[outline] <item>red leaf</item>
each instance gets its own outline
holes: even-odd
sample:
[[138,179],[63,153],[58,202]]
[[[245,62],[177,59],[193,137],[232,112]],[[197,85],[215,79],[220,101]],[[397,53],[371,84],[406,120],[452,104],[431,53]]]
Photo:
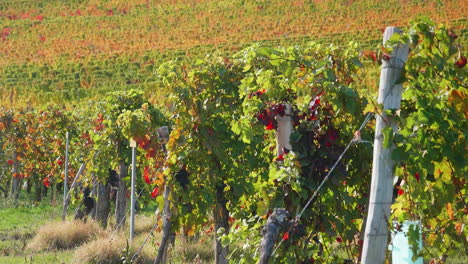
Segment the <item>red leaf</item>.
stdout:
[[275,129],[274,125],[272,121],[271,121],[266,125],[265,129],[267,130],[271,130]]
[[342,238],[341,237],[337,237],[336,240],[338,243],[342,243]]
[[155,187],[151,193],[151,197],[154,198],[156,198],[159,194],[159,188],[157,187]]
[[315,103],[314,105],[320,105],[321,100],[320,97],[316,97],[314,104]]
[[420,175],[417,171],[414,175],[418,183],[420,180]]
[[276,161],[284,161],[284,155],[282,154],[281,155],[277,155],[279,156],[276,158]]
[[288,240],[289,238],[289,233],[288,232],[284,232],[282,236],[283,241],[284,240]]
[[144,180],[147,184],[151,184],[150,173],[149,167],[145,167],[144,170],[144,175],[143,173]]
[[50,182],[49,177],[47,177],[43,179],[43,184],[45,187],[49,187],[50,186]]
[[8,162],[7,163],[11,166],[13,165],[14,161],[10,159],[6,161]]
[[152,158],[154,158],[156,155],[156,150],[154,148],[150,148],[147,152],[145,156],[147,159]]
[[462,57],[461,55],[457,61],[456,61],[455,65],[460,68],[463,68],[467,63],[467,59],[466,57],[462,55]]
[[398,195],[403,195],[404,194],[404,190],[402,189],[398,189]]
[[390,56],[389,54],[384,53],[382,57],[383,60],[388,61],[389,61],[391,57]]

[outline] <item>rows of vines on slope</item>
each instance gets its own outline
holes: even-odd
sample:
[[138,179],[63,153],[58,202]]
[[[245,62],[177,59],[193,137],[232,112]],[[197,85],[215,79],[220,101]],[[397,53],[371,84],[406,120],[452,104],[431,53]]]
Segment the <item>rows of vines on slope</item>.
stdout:
[[[8,153],[18,152],[20,157],[7,162],[24,164],[21,173],[37,173],[35,180],[47,185],[43,178],[49,174],[51,182],[60,182],[58,156],[63,154],[64,144],[57,131],[70,130],[74,136],[73,146],[81,152],[74,162],[76,167],[82,160],[90,160],[90,167],[83,185],[92,186],[94,177],[105,183],[109,169],[130,165],[129,138],[137,141],[139,149],[138,163],[141,174],[137,183],[138,188],[144,188],[146,199],[152,193],[161,207],[163,202],[158,190],[166,184],[173,186],[171,219],[175,231],[182,227],[187,235],[192,235],[214,220],[218,249],[231,249],[231,259],[239,259],[242,264],[257,260],[262,228],[273,207],[285,207],[293,218],[302,208],[346,145],[350,141],[369,110],[380,113],[366,87],[361,87],[360,73],[364,70],[356,48],[352,43],[346,50],[312,43],[305,47],[271,48],[257,45],[244,50],[233,59],[203,59],[188,67],[174,62],[163,64],[157,69],[157,77],[170,92],[171,133],[165,154],[156,132],[157,127],[169,124],[167,119],[137,91],[112,93],[81,112],[75,110],[65,114],[57,109],[45,111],[1,111],[0,116],[0,132]],[[463,223],[467,221],[465,165],[466,131],[466,60],[456,42],[456,35],[443,27],[437,27],[429,21],[419,20],[413,24],[409,33],[391,41],[411,40],[412,52],[406,67],[402,108],[386,113],[399,115],[401,121],[399,133],[390,136],[397,146],[393,156],[399,163],[396,173],[405,183],[398,186],[398,197],[393,207],[393,217],[398,220],[421,219],[423,227],[426,258],[453,253],[453,249],[467,248]],[[277,239],[282,242],[273,260],[279,263],[303,262],[333,263],[345,259],[355,259],[359,254],[371,167],[371,143],[353,145],[315,201],[298,222],[283,231]],[[278,116],[283,116],[286,105],[292,105],[293,133],[290,139],[292,147],[277,157],[275,137]],[[373,134],[371,123],[359,136],[369,140]],[[128,176],[121,181],[128,187]]]
[[[323,36],[331,33],[354,32],[372,28],[375,32],[365,37],[375,39],[378,35],[378,28],[387,23],[406,23],[411,15],[422,13],[432,16],[442,22],[449,22],[454,19],[463,18],[459,1],[429,1],[423,4],[417,1],[402,4],[398,1],[378,2],[380,3],[333,1],[296,1],[289,3],[275,0],[266,5],[255,2],[241,1],[207,1],[192,3],[154,3],[141,1],[129,3],[115,2],[98,3],[92,2],[69,4],[38,4],[39,9],[26,10],[7,3],[0,14],[2,21],[0,40],[9,43],[0,47],[0,54],[5,54],[0,63],[23,62],[51,63],[64,58],[68,60],[78,60],[91,57],[97,54],[117,54],[128,53],[137,54],[152,49],[165,50],[175,48],[186,50],[199,45],[216,45],[222,43],[247,43],[269,39],[293,38],[305,36]],[[21,5],[28,6],[27,1],[23,1]]]

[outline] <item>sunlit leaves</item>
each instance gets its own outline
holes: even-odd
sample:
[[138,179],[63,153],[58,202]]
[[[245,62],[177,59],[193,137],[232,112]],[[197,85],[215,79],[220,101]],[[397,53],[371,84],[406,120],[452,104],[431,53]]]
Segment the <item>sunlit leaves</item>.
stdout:
[[[466,188],[463,188],[462,179],[466,178],[466,109],[466,83],[467,71],[460,71],[460,49],[456,41],[456,34],[442,25],[437,26],[428,19],[419,19],[413,23],[406,37],[410,38],[412,47],[406,66],[403,98],[400,119],[400,128],[394,141],[397,145],[391,156],[403,165],[396,173],[404,176],[407,184],[404,195],[399,196],[395,205],[393,214],[396,219],[420,218],[423,224],[423,232],[432,232],[435,228],[443,226],[442,232],[435,232],[430,234],[424,244],[431,254],[445,255],[447,247],[456,248],[466,248],[466,240],[461,239],[456,229],[457,224],[466,210]],[[405,213],[398,209],[402,207],[409,208]],[[444,244],[439,244],[440,240],[444,240]]]

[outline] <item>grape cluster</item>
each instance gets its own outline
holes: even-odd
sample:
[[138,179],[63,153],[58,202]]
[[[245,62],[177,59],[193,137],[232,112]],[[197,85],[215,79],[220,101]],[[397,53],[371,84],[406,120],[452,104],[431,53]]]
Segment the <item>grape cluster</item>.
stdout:
[[278,116],[284,117],[286,108],[285,104],[279,103],[274,103],[276,104],[272,104],[269,108],[261,110],[260,112],[256,114],[256,118],[264,125],[266,130],[271,130],[275,129],[276,130],[278,126],[278,124],[275,117]]

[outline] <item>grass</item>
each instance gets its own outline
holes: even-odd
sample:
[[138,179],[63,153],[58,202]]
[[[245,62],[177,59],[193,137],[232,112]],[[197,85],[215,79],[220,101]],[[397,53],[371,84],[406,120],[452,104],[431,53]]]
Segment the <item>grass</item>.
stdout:
[[87,221],[86,223],[82,221],[69,221],[65,222],[54,222],[41,226],[33,239],[27,246],[34,251],[51,250],[56,250],[71,249],[76,247],[99,236],[104,232],[95,221]]
[[59,207],[52,207],[50,204],[42,203],[38,205],[32,203],[27,205],[23,205],[16,208],[14,207],[0,207],[0,232],[7,230],[9,231],[14,230],[35,230],[40,226],[48,222],[56,219],[60,217],[61,212]]
[[[111,226],[105,230],[100,229],[91,220],[86,223],[69,221],[61,222],[61,206],[51,205],[49,201],[45,199],[41,204],[29,203],[25,197],[21,197],[17,206],[5,200],[0,200],[0,263],[4,264],[35,263],[39,264],[60,263],[104,263],[100,260],[116,260],[111,263],[121,263],[120,259],[122,255],[132,256],[144,242],[152,228],[155,220],[154,212],[146,210],[142,211],[136,217],[136,237],[128,252],[125,252],[128,233],[128,225],[121,231],[113,231],[111,227],[114,220],[110,219]],[[213,242],[210,236],[205,237],[195,242],[189,242],[179,236],[176,240],[175,247],[170,249],[169,254],[172,263],[213,263]],[[157,245],[160,241],[161,234],[154,231],[142,249],[140,263],[152,263],[156,253]]]
[[[121,255],[131,258],[146,239],[153,226],[155,219],[153,213],[149,211],[144,211],[137,215],[135,229],[137,234],[132,245],[127,249],[128,224],[122,231],[100,230],[92,223],[86,223],[60,222],[60,206],[52,206],[46,201],[39,205],[25,203],[20,201],[21,207],[9,207],[4,201],[0,201],[0,263],[7,264],[33,263],[37,264],[64,263],[68,264],[77,263],[120,263]],[[191,239],[187,240],[181,236],[177,236],[175,246],[169,250],[169,258],[172,263],[213,263],[213,234],[201,236],[198,240]],[[157,245],[160,241],[161,233],[153,232],[142,249],[140,263],[152,263],[156,254]],[[446,264],[453,264],[468,263],[468,257],[462,254],[448,257]],[[58,245],[53,243],[63,243],[63,241],[75,241],[68,246]],[[86,240],[81,239],[81,233],[87,233]],[[43,242],[34,241],[39,237]],[[65,250],[60,250],[56,248],[70,248]],[[93,233],[97,235],[88,235]]]
[[27,253],[23,255],[9,256],[0,256],[0,263],[5,264],[24,264],[28,263],[41,264],[47,264],[66,263],[70,263],[73,255],[73,251],[48,251],[46,252],[37,253],[35,254]]

